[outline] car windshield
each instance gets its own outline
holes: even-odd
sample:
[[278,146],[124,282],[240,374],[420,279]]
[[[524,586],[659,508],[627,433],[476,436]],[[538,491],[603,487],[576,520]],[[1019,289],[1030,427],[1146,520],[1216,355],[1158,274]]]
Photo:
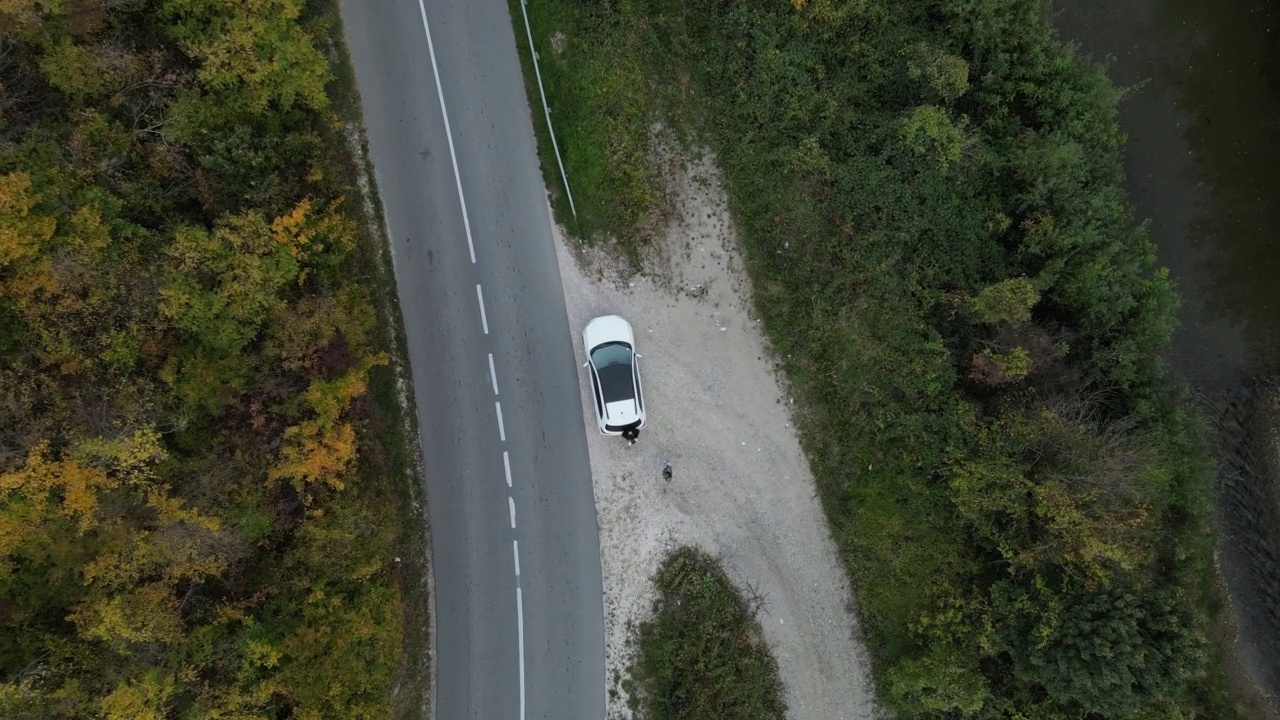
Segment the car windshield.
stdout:
[[591,360],[600,379],[601,391],[605,404],[635,399],[635,387],[632,375],[633,352],[628,344],[619,342],[614,342],[599,346],[592,351]]

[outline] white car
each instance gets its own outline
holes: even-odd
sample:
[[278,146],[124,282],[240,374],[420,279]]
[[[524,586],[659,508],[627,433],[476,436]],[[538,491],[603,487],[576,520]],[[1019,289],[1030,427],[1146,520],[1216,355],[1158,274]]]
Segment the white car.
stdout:
[[641,356],[635,352],[634,337],[631,325],[624,319],[615,315],[596,317],[588,323],[583,332],[583,338],[595,409],[600,432],[605,435],[620,435],[625,431],[642,429],[645,425],[645,413],[641,383],[637,361]]

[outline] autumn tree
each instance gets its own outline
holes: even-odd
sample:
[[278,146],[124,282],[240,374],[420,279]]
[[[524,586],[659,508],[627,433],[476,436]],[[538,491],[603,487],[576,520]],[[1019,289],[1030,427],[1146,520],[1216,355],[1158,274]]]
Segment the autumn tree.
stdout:
[[312,110],[325,110],[329,104],[325,89],[331,74],[327,63],[314,46],[311,36],[298,21],[304,4],[298,0],[166,0],[163,12],[172,22],[170,32],[188,54],[201,62],[200,80],[209,91],[245,104],[245,108],[258,113],[266,113],[273,107],[288,111],[296,104]]
[[0,0],[0,674],[0,717],[51,719],[387,717],[401,631],[399,588],[388,563],[403,540],[390,499],[391,473],[367,461],[365,425],[376,404],[357,402],[376,367],[385,363],[369,290],[351,268],[357,240],[341,177],[330,165],[345,151],[327,104],[328,66],[297,0],[152,0],[124,3]]
[[303,396],[314,416],[285,430],[280,462],[273,467],[267,476],[271,482],[288,481],[304,496],[308,485],[323,484],[334,490],[342,490],[348,470],[355,458],[355,427],[340,418],[352,400],[365,392],[367,374],[371,368],[389,362],[386,355],[367,356],[344,375],[334,380],[314,380]]
[[289,247],[277,241],[265,219],[258,213],[251,212],[224,218],[211,230],[190,226],[179,228],[167,253],[170,262],[165,283],[160,292],[162,300],[161,313],[200,345],[218,354],[233,355],[241,351],[255,336],[264,317],[286,303],[280,292],[298,278],[300,268]]
[[56,219],[36,210],[40,197],[33,192],[31,179],[27,173],[16,172],[0,176],[0,271],[14,272],[15,267],[38,256],[42,248],[52,238],[57,226]]

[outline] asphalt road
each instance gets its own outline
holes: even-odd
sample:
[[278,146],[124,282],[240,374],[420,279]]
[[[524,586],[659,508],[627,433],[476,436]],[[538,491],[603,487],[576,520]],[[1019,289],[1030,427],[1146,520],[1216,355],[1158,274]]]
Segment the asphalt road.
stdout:
[[340,5],[362,100],[370,150],[388,226],[414,384],[426,475],[435,580],[436,714],[437,718],[600,720],[605,712],[603,610],[599,539],[574,356],[548,214],[511,20],[503,0],[345,0]]

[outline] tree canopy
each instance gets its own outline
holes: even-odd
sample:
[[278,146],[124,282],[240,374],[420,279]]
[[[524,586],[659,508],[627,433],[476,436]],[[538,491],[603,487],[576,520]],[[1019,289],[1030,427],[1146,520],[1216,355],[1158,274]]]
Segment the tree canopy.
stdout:
[[326,90],[333,73],[317,46],[324,27],[304,18],[300,0],[132,0],[127,2],[11,0],[0,4],[0,513],[0,716],[8,718],[375,718],[389,715],[391,678],[400,659],[401,597],[392,569],[398,535],[387,468],[366,429],[374,409],[365,396],[370,376],[387,363],[365,279],[341,172],[324,172],[341,146]]
[[544,11],[530,4],[535,26],[546,26],[540,74],[557,114],[567,175],[574,178],[575,226],[598,239],[616,237],[631,252],[665,210],[632,180],[662,181],[662,171],[636,174],[636,159],[652,155],[655,128],[710,147],[722,172],[764,326],[796,392],[797,422],[837,544],[851,575],[882,696],[903,717],[955,720],[1059,720],[1233,716],[1205,636],[1213,629],[1208,503],[1212,472],[1199,422],[1162,365],[1177,298],[1125,196],[1120,159],[1125,139],[1117,124],[1118,91],[1100,68],[1057,39],[1040,0],[728,0],[696,8],[673,0],[588,4],[548,0]]

